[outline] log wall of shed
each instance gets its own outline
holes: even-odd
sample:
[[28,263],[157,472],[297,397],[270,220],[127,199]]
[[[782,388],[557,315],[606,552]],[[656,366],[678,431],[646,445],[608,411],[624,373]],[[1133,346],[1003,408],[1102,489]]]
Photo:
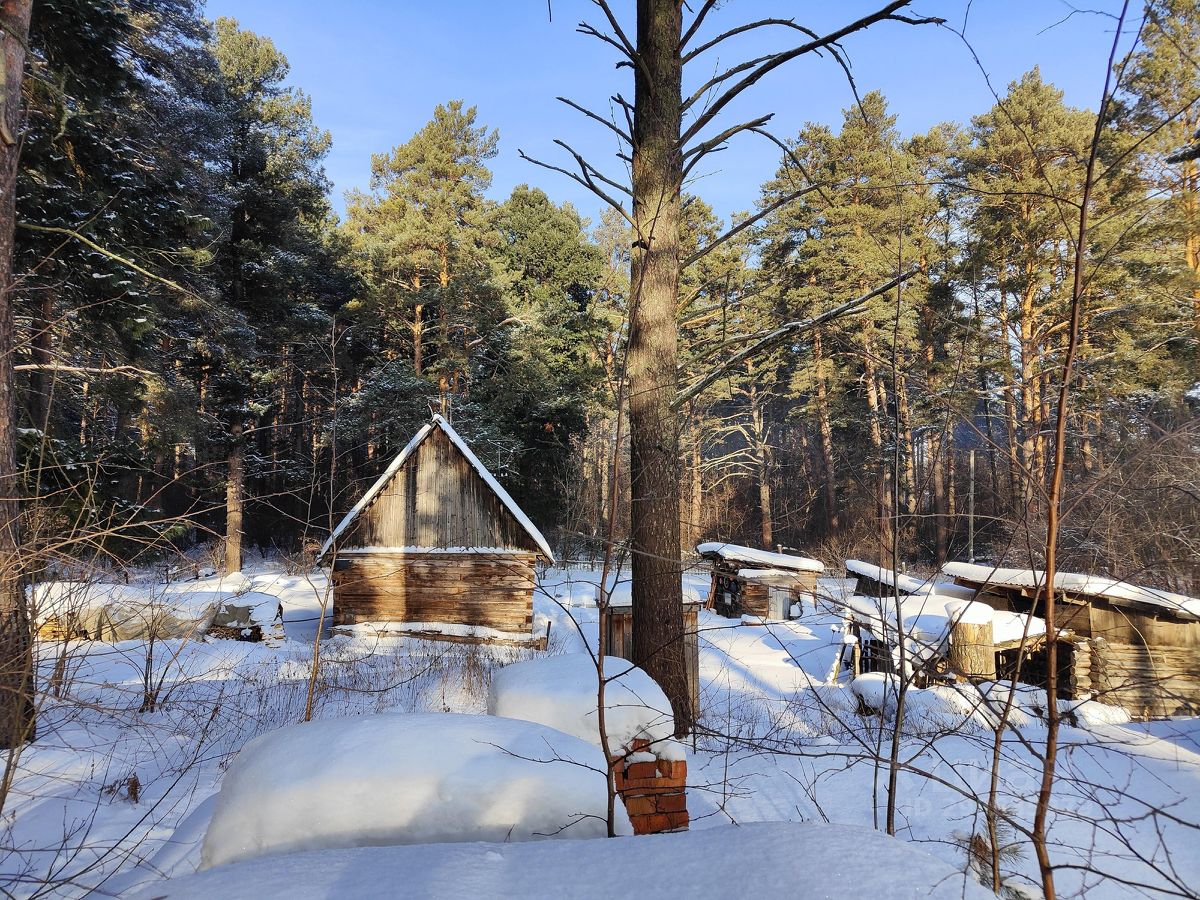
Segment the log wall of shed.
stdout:
[[[1101,597],[1066,594],[1054,605],[1058,626],[1069,629],[1091,648],[1086,662],[1077,652],[1078,666],[1070,673],[1075,697],[1086,692],[1102,702],[1120,705],[1139,718],[1200,714],[1200,622],[1187,620],[1146,607],[1115,604]],[[997,609],[1042,614],[1035,607],[1034,590],[990,585],[981,591],[978,599]],[[1037,684],[1036,662],[1030,670],[1023,667],[1023,679]],[[957,582],[977,589],[980,585],[956,578]]]
[[536,578],[536,558],[535,554],[431,553],[388,553],[376,551],[360,555],[339,555],[333,570],[334,598],[333,622],[334,626],[384,622],[422,622],[478,626],[527,635],[532,630],[532,596]]
[[376,547],[472,547],[521,549],[536,552],[538,548],[531,537],[441,429],[434,428],[369,506],[363,511],[340,543],[341,548]]

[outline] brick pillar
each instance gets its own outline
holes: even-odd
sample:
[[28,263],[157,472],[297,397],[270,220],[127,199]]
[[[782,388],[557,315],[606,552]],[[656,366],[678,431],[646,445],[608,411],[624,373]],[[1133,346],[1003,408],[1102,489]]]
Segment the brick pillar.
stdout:
[[645,741],[635,741],[629,757],[618,757],[613,760],[614,781],[617,791],[625,805],[636,835],[687,830],[689,822],[686,801],[687,760],[645,759],[654,753]]

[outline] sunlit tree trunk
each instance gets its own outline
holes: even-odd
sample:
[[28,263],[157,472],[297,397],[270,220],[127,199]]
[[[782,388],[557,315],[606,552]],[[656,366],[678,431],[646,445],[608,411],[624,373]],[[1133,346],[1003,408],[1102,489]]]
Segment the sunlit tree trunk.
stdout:
[[[16,404],[13,360],[15,345],[13,257],[16,214],[15,197],[22,125],[21,92],[32,0],[5,0],[0,6],[0,23],[4,81],[0,88],[0,124],[2,128],[0,135],[0,748],[14,748],[34,738],[36,725],[33,690],[33,665],[31,623],[22,583],[19,484],[16,453]],[[6,773],[3,793],[7,793],[8,778]]]
[[676,386],[678,330],[676,316],[680,270],[680,236],[682,157],[680,146],[682,5],[676,0],[637,0],[637,52],[642,64],[635,67],[635,105],[632,156],[633,212],[635,239],[631,270],[631,300],[628,370],[630,388],[632,597],[634,662],[650,673],[666,692],[675,713],[677,733],[690,731],[692,715],[683,652],[683,617],[679,530],[679,423],[672,406]]
[[232,426],[231,431],[233,444],[229,452],[226,506],[227,516],[225,540],[225,574],[240,572],[242,567],[243,512],[244,506],[244,465],[245,447],[242,438],[243,427],[238,423]]

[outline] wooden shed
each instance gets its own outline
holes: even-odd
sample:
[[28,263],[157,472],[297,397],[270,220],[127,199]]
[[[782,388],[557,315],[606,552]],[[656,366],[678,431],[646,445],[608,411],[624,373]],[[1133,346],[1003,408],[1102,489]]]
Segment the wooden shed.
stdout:
[[816,588],[818,575],[825,569],[822,563],[805,557],[767,551],[720,542],[708,542],[697,545],[697,552],[712,563],[712,577],[708,607],[728,619],[748,615],[776,619],[790,619],[792,605],[812,596]]
[[445,419],[436,415],[413,438],[332,532],[318,558],[332,566],[334,627],[371,624],[379,631],[468,640],[531,640],[533,592],[538,561],[554,562],[544,537]]
[[[606,645],[606,655],[615,656],[633,662],[633,628],[632,593],[624,593],[613,597],[603,609],[601,626],[604,630]],[[695,593],[685,588],[683,603],[683,627],[685,663],[687,673],[693,721],[697,721],[701,713],[699,681],[699,610],[703,600]]]
[[[1055,573],[1055,625],[1072,633],[1071,653],[1063,661],[1058,684],[1072,696],[1090,694],[1099,700],[1123,706],[1133,715],[1147,718],[1200,713],[1200,599],[1140,586],[1109,578],[1069,573]],[[1046,573],[1036,570],[1003,568],[954,562],[946,564],[942,570],[959,584],[977,591],[979,600],[997,609],[1042,616],[1040,593]]]

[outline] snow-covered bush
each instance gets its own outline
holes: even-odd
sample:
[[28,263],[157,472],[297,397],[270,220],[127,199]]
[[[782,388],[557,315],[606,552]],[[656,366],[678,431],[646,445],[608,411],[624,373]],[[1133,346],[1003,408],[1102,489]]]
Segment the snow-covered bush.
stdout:
[[[605,836],[607,811],[606,762],[594,746],[574,737],[531,723],[493,717],[450,714],[386,714],[309,722],[280,729],[252,740],[236,757],[224,778],[202,851],[202,867],[299,850],[397,844],[472,841],[523,841],[547,838],[584,838]],[[632,833],[624,810],[617,808],[615,825],[619,834]]]
[[[588,653],[576,653],[520,662],[501,669],[493,676],[487,709],[492,715],[537,722],[597,745],[601,744],[598,710],[598,677],[595,661]],[[605,687],[605,725],[611,754],[629,750],[637,739],[648,742],[659,757],[680,759],[682,750],[673,739],[674,720],[669,701],[661,688],[647,673],[621,658],[604,657],[604,677],[610,680]]]

